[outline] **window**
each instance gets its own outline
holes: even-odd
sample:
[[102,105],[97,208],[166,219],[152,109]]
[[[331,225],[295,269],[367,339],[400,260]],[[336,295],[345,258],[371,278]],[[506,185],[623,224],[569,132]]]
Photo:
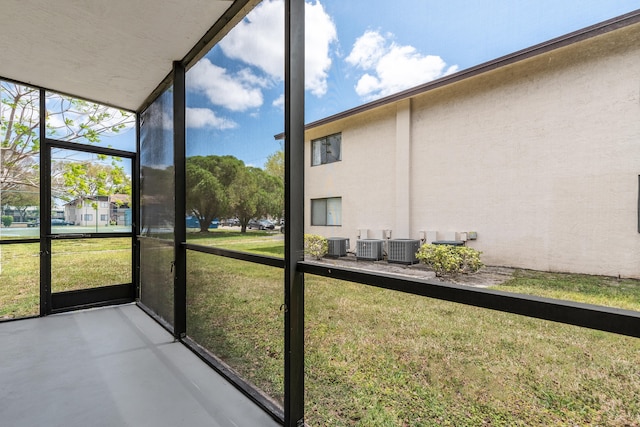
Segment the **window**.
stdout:
[[100,217],[100,221],[105,222],[108,220],[108,215],[104,214],[101,214]]
[[108,208],[109,206],[109,202],[105,202],[104,201],[100,202],[100,207],[103,208]]
[[338,226],[342,225],[341,216],[342,209],[341,208],[341,197],[337,197],[335,198],[313,199],[311,201],[311,225],[318,226]]
[[313,140],[312,141],[312,166],[331,163],[341,161],[341,133],[336,134]]
[[87,221],[92,221],[93,219],[93,214],[85,214],[84,216],[84,220]]

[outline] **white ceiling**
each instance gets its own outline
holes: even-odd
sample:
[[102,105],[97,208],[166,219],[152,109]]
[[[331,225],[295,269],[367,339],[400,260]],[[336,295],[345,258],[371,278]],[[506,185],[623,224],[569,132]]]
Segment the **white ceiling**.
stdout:
[[151,93],[171,71],[173,60],[182,60],[187,54],[232,4],[233,0],[1,0],[0,13],[0,77],[7,78],[131,110],[137,110]]

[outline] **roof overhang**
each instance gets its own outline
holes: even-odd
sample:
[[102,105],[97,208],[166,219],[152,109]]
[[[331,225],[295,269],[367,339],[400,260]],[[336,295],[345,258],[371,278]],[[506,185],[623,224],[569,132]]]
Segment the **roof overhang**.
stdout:
[[216,38],[235,18],[244,14],[238,12],[257,2],[248,0],[120,0],[98,1],[74,0],[8,0],[3,2],[0,17],[0,77],[17,81],[133,111],[139,110],[149,97],[171,72],[174,61],[193,62],[203,50],[212,45]]

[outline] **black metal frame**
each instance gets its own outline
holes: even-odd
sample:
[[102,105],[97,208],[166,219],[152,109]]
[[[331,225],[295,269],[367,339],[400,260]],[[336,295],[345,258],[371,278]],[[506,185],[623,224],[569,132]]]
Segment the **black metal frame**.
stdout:
[[[134,301],[137,294],[135,285],[137,277],[137,266],[135,230],[138,216],[138,194],[137,153],[105,147],[100,147],[49,138],[46,132],[46,99],[47,89],[37,87],[10,79],[1,79],[14,84],[23,85],[38,89],[39,103],[39,138],[41,142],[39,179],[40,183],[40,214],[41,220],[39,237],[35,239],[17,239],[0,241],[0,245],[39,243],[40,251],[39,315],[44,316],[54,313],[79,309]],[[82,152],[101,154],[130,159],[132,164],[132,182],[134,193],[132,197],[133,223],[131,232],[105,233],[84,233],[80,234],[52,233],[51,224],[48,220],[51,216],[51,151],[54,147]],[[51,262],[52,240],[62,240],[83,238],[127,238],[132,238],[132,268],[131,283],[53,293],[51,283]]]
[[186,241],[186,225],[185,221],[186,201],[186,166],[185,162],[186,154],[186,103],[185,68],[183,64],[177,61],[173,65],[173,112],[174,118],[173,129],[174,163],[175,184],[174,205],[174,291],[174,338],[186,337],[186,249],[181,243]]
[[220,248],[187,243],[182,243],[182,245],[185,249],[197,252],[204,253],[235,259],[278,268],[285,268],[285,260],[281,258],[254,254]]
[[404,277],[399,275],[380,273],[369,273],[355,269],[322,264],[317,262],[306,261],[298,263],[300,270],[305,273],[363,284],[420,296],[525,316],[640,338],[640,312],[561,300],[446,283],[435,280],[428,280]]
[[111,285],[94,288],[60,292],[56,292],[51,295],[52,299],[51,313],[58,313],[88,308],[133,302],[135,298],[135,288],[130,284],[121,284],[117,285]]
[[198,343],[187,336],[180,340],[184,344],[200,358],[204,362],[226,379],[235,387],[260,407],[276,421],[280,423],[284,423],[285,417],[284,413],[278,404],[272,401],[270,397],[265,395],[252,384],[247,381],[231,367],[222,360],[198,344]]
[[[125,232],[83,233],[79,235],[63,233],[55,234],[51,233],[51,223],[47,220],[51,215],[50,195],[51,191],[51,150],[55,148],[125,158],[131,160],[132,172],[136,169],[134,165],[137,163],[137,153],[105,147],[98,147],[53,139],[45,137],[41,150],[41,212],[46,211],[45,215],[40,216],[46,220],[41,222],[41,239],[44,240],[45,250],[41,252],[41,285],[45,287],[45,301],[44,313],[41,306],[41,314],[44,315],[80,309],[135,301],[136,293],[136,288],[134,284],[136,265],[134,260],[132,266],[131,283],[52,293],[51,274],[52,240],[56,240],[108,238],[130,238],[132,242],[132,257],[135,252],[136,239],[134,231],[136,222],[132,223],[132,232]],[[132,185],[133,189],[137,188],[138,176],[132,176]],[[41,110],[41,123],[44,124],[46,119],[46,110]],[[132,208],[135,218],[135,213],[138,209],[132,197]],[[40,125],[41,133],[46,131],[46,126]],[[42,157],[46,159],[46,163],[42,164]],[[42,268],[47,269],[43,273]],[[45,183],[44,189],[42,183]],[[42,176],[46,172],[46,176]]]
[[[111,302],[124,302],[138,297],[138,305],[207,363],[213,367],[286,427],[301,427],[304,422],[304,274],[311,274],[442,300],[640,338],[640,312],[443,283],[433,280],[423,280],[303,261],[304,210],[304,0],[285,0],[285,255],[284,259],[186,243],[186,227],[183,219],[185,207],[185,71],[222,37],[222,31],[229,23],[241,19],[249,0],[235,1],[226,13],[181,61],[174,62],[173,70],[138,109],[136,154],[101,148],[98,152],[132,158],[134,162],[134,192],[132,196],[134,207],[134,229],[139,231],[140,223],[138,178],[140,173],[140,127],[139,114],[170,85],[174,85],[174,108],[175,220],[174,241],[166,243],[175,247],[174,304],[175,325],[170,325],[139,301],[140,265],[140,245],[133,235],[133,285],[119,285],[91,291],[92,296],[85,298],[75,291],[51,295],[50,258],[52,233],[49,221],[41,222],[40,239],[28,239],[0,242],[0,244],[40,243],[41,262],[40,303],[41,315],[68,308],[107,303],[96,294],[107,293]],[[186,251],[192,251],[241,260],[284,269],[285,348],[284,411],[255,389],[224,363],[186,336]],[[472,68],[462,73],[350,110],[346,114],[363,111],[428,88],[435,88],[499,66],[533,56],[551,47],[572,43],[640,20],[640,13],[634,12],[586,31],[582,30],[546,44],[540,45]],[[46,218],[50,218],[50,146],[96,152],[96,149],[68,142],[48,140],[44,124],[40,129],[40,138],[44,143],[41,152],[41,213]],[[45,124],[45,89],[40,89],[40,105],[41,123]],[[640,233],[640,179],[639,175],[638,228]],[[125,237],[106,233],[89,237]],[[336,116],[315,123],[320,124]]]
[[51,233],[51,224],[49,220],[51,216],[51,202],[50,198],[51,190],[51,151],[46,145],[46,90],[40,89],[39,93],[40,115],[39,119],[40,123],[39,131],[40,135],[40,141],[45,142],[41,144],[40,157],[40,224],[40,315],[43,316],[51,313],[52,308],[51,287],[51,241],[48,237]]
[[304,275],[297,268],[299,262],[304,259],[304,101],[305,19],[305,0],[285,0],[285,273],[284,294],[285,311],[284,410],[284,423],[286,427],[298,427],[304,425]]

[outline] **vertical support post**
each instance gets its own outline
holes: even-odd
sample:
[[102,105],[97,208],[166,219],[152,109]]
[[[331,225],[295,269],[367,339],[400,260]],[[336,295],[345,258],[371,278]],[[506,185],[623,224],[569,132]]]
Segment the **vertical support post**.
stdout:
[[185,163],[186,151],[185,145],[186,141],[186,110],[185,79],[185,67],[181,62],[173,61],[173,109],[174,121],[173,125],[175,197],[174,210],[175,217],[174,234],[174,254],[175,258],[174,271],[174,337],[178,339],[186,335],[186,250],[183,244],[186,240],[186,225],[185,221],[186,199],[185,183],[186,179]]
[[[411,100],[408,99],[397,102],[396,121],[395,164],[395,219],[394,228],[392,231],[395,238],[411,238],[411,147]],[[384,238],[391,238],[385,235]]]
[[133,296],[134,300],[139,300],[140,296],[140,242],[138,238],[141,232],[141,205],[140,200],[141,188],[140,153],[140,112],[136,112],[136,155],[133,162],[133,182],[132,201],[131,205],[132,209],[133,232],[132,243],[132,266],[134,267],[132,272]]
[[39,89],[39,116],[40,124],[39,128],[40,148],[40,260],[40,316],[44,316],[50,314],[52,309],[51,298],[51,242],[49,236],[51,232],[51,155],[50,148],[46,140],[46,91],[43,89]]
[[304,278],[302,273],[297,270],[297,263],[303,259],[304,229],[304,86],[305,0],[285,0],[285,7],[285,293],[285,338],[284,407],[285,427],[301,427],[304,423]]

